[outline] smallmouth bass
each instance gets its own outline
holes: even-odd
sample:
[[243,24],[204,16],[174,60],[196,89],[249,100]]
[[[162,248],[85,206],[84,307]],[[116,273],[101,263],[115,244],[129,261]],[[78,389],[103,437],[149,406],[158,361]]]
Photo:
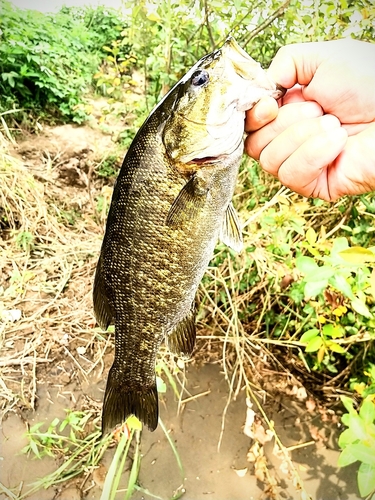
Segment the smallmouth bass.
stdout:
[[102,421],[103,434],[133,414],[152,430],[158,426],[158,401],[155,372],[156,355],[163,339],[174,354],[189,356],[195,345],[195,294],[219,239],[237,251],[241,249],[242,238],[239,220],[231,202],[242,155],[245,111],[250,108],[264,95],[280,98],[285,91],[269,79],[266,72],[230,37],[222,47],[199,60],[156,106],[137,133],[126,155],[115,185],[100,255],[95,274],[93,298],[95,315],[99,325],[106,330],[112,321],[115,325],[115,358],[108,377],[103,406]]

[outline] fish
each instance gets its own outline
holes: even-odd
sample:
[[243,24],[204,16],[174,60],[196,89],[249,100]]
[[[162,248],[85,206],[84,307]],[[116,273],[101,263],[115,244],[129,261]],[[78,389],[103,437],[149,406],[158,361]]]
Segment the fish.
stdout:
[[115,184],[94,280],[93,295],[94,312],[98,324],[105,331],[112,322],[115,326],[115,349],[114,360],[108,374],[102,409],[102,430],[103,436],[133,414],[152,431],[158,426],[158,398],[155,370],[156,357],[162,342],[166,342],[170,352],[178,356],[191,357],[196,337],[196,293],[219,239],[238,252],[242,247],[241,224],[232,203],[243,148],[245,112],[264,96],[281,97],[286,91],[269,78],[265,70],[241,48],[233,38],[228,38],[220,48],[201,58],[172,88],[156,106],[139,129],[126,154]]

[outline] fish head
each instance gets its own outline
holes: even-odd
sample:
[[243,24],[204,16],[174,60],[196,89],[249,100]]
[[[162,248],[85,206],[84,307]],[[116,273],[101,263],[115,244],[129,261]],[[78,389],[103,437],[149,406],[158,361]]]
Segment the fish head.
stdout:
[[222,47],[199,60],[174,87],[171,92],[175,96],[169,116],[163,124],[162,139],[168,156],[177,162],[184,164],[192,163],[197,165],[209,162],[214,163],[225,155],[229,155],[238,149],[243,140],[245,111],[250,109],[264,96],[271,96],[277,99],[286,93],[284,89],[270,79],[265,70],[239,46],[233,38],[228,38]]

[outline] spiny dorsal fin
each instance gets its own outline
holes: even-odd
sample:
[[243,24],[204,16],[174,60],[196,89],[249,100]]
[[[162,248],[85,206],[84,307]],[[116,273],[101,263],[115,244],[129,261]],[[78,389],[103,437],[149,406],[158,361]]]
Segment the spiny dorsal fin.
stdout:
[[226,211],[223,221],[220,233],[220,240],[228,246],[237,252],[241,251],[243,247],[243,243],[240,220],[234,208],[232,203],[230,203]]
[[189,357],[191,354],[194,348],[196,336],[196,327],[195,322],[196,312],[195,303],[187,315],[181,322],[177,324],[173,331],[167,336],[167,341],[168,347],[170,351],[178,356],[184,356]]

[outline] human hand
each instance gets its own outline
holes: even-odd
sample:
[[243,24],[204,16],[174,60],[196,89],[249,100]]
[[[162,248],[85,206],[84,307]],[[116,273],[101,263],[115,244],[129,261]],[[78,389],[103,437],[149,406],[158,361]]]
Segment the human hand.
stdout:
[[264,98],[247,113],[245,129],[249,134],[245,142],[245,149],[248,154],[259,161],[264,170],[279,178],[282,183],[298,193],[308,197],[317,197],[330,201],[335,200],[341,196],[359,194],[375,190],[375,44],[345,39],[334,41],[298,44],[286,46],[279,50],[268,71],[272,79],[289,90],[279,102],[281,107],[271,97]]

